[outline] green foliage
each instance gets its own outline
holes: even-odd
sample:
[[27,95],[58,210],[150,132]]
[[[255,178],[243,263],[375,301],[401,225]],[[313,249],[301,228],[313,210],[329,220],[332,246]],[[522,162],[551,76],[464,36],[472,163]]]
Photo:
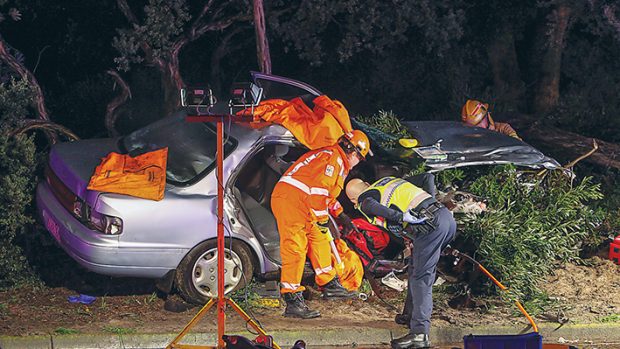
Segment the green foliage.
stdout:
[[147,5],[144,7],[145,19],[143,24],[134,26],[130,29],[125,29],[119,30],[119,35],[113,39],[113,45],[122,55],[114,59],[120,70],[128,71],[131,63],[139,63],[143,62],[144,58],[139,52],[143,42],[153,48],[152,54],[155,59],[166,57],[173,48],[174,39],[183,31],[184,24],[188,22],[191,17],[188,10],[188,6],[185,0],[149,0]]
[[405,127],[402,124],[399,118],[391,111],[378,110],[380,111],[376,114],[366,116],[360,115],[356,117],[356,120],[379,130],[390,135],[392,137],[382,139],[380,140],[383,147],[390,148],[396,147],[399,138],[410,138],[412,137]]
[[34,138],[23,135],[13,137],[9,135],[9,131],[14,127],[18,120],[25,116],[32,95],[25,82],[12,81],[8,84],[0,84],[0,288],[17,285],[32,279],[32,274],[21,249],[16,243],[27,234],[27,226],[33,222],[32,218],[27,213],[28,207],[32,204],[34,184],[34,173],[36,165]]
[[600,321],[603,323],[615,323],[620,322],[620,314],[610,314],[612,315],[608,315],[601,318]]
[[288,48],[297,51],[302,58],[309,61],[314,65],[325,64],[325,58],[335,52],[338,61],[344,62],[360,52],[372,55],[382,54],[388,49],[411,40],[421,43],[423,51],[442,55],[450,48],[452,43],[463,34],[463,2],[426,0],[413,2],[399,1],[320,0],[308,2],[304,1],[298,3],[283,1],[289,8],[281,18],[273,19],[269,23],[276,33],[288,44]]
[[513,166],[503,166],[495,168],[486,175],[479,178],[466,189],[473,193],[487,198],[490,211],[480,216],[466,216],[459,219],[463,226],[462,236],[475,244],[476,254],[480,261],[508,286],[514,296],[522,300],[529,300],[544,297],[538,288],[538,283],[552,270],[557,261],[564,262],[578,260],[583,241],[595,232],[604,217],[603,211],[591,208],[589,202],[603,198],[598,184],[593,184],[591,178],[586,177],[573,187],[569,179],[558,171],[549,174],[543,179],[517,171]]
[[450,169],[439,172],[436,175],[436,180],[441,187],[441,188],[445,188],[449,186],[453,185],[465,179],[465,170],[458,168],[453,168],[455,169]]
[[54,333],[61,335],[67,335],[78,334],[81,332],[78,330],[69,328],[59,327],[54,330]]
[[106,326],[102,329],[106,332],[118,335],[124,335],[133,334],[137,332],[138,331],[134,328],[117,327],[113,326]]

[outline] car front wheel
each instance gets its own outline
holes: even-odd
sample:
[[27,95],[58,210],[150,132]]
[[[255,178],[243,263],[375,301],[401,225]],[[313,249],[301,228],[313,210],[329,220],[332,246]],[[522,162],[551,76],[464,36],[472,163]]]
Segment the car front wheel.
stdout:
[[[175,285],[181,296],[188,302],[199,304],[204,304],[211,298],[217,297],[218,290],[217,285],[218,270],[217,265],[217,240],[210,240],[197,245],[186,255],[177,268],[175,279]],[[224,257],[224,289],[226,294],[244,287],[252,278],[254,269],[251,252],[243,242],[234,240],[226,239]]]

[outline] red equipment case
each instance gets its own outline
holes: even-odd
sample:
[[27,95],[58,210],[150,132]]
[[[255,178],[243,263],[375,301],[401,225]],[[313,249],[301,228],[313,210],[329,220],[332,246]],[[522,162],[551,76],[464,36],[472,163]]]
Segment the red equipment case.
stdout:
[[609,258],[609,259],[613,261],[617,264],[620,265],[620,235],[619,235],[610,243]]

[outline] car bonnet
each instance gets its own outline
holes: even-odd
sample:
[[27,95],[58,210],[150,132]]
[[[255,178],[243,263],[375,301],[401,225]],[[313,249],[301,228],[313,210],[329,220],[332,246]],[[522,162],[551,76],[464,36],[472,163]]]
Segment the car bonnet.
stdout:
[[[408,121],[402,123],[422,147],[438,144],[440,150],[447,154],[447,159],[426,159],[426,165],[435,171],[451,168],[476,165],[509,164],[534,168],[542,168],[555,169],[561,167],[557,161],[549,157],[530,145],[520,140],[497,132],[481,128],[464,126],[461,122],[445,121]],[[419,155],[412,149],[406,149],[399,145],[394,149],[381,149],[388,155],[402,159],[420,159]],[[356,126],[367,131],[371,138],[381,143],[386,140],[397,140],[397,137],[383,133],[366,125],[356,122]]]

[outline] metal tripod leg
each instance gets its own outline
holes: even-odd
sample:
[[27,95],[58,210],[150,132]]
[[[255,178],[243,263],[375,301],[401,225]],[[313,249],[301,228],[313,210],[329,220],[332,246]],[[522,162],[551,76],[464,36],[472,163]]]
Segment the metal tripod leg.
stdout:
[[[211,346],[205,346],[182,344],[178,342],[191,330],[191,329],[199,320],[203,318],[206,313],[212,306],[218,302],[217,298],[212,298],[194,317],[173,340],[165,349],[170,349],[177,348],[175,349],[192,348],[218,348]],[[232,308],[253,328],[262,336],[267,336],[268,334],[239,306],[231,299],[224,297],[225,302]],[[281,349],[274,341],[273,346],[274,349]]]
[[[267,336],[267,333],[240,307],[231,299],[230,298],[226,298],[226,302],[248,323],[262,336]],[[281,349],[274,341],[273,345],[274,349]]]
[[216,305],[217,299],[212,297],[205,305],[192,319],[183,329],[173,340],[166,348],[167,349],[178,348],[177,344],[189,331],[206,313],[215,303]]

